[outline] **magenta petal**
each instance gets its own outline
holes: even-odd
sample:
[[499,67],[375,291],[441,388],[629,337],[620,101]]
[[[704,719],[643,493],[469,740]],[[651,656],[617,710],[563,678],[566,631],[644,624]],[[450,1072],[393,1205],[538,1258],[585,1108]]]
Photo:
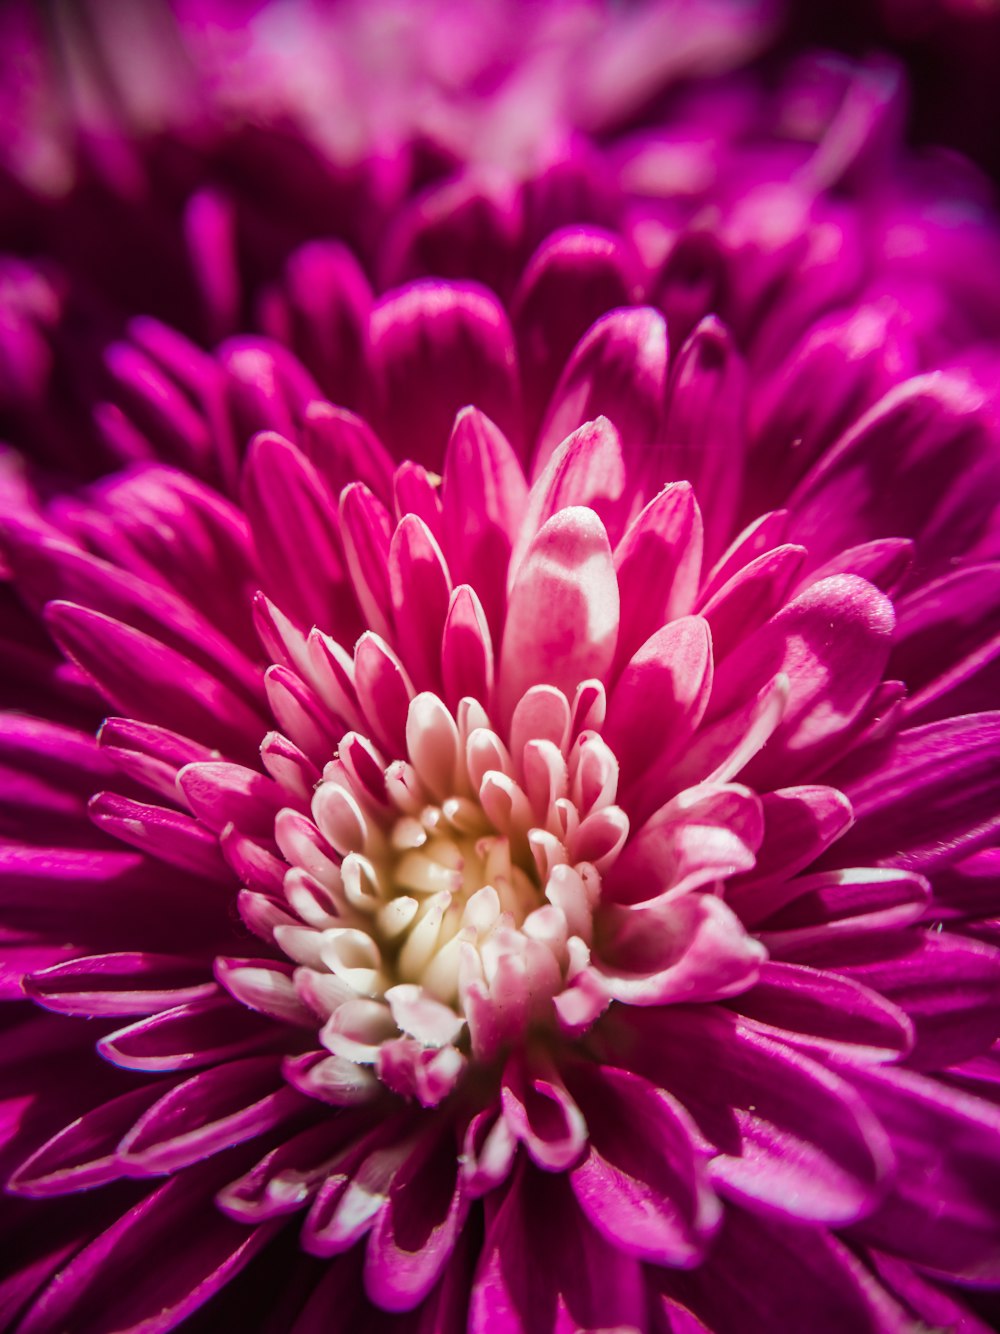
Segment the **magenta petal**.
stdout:
[[645,1260],[663,1265],[685,1267],[698,1262],[721,1218],[721,1209],[705,1178],[702,1151],[696,1144],[690,1119],[673,1100],[638,1077],[611,1067],[579,1067],[569,1072],[570,1084],[587,1120],[590,1150],[584,1161],[569,1174],[575,1196],[594,1227],[616,1247]]
[[[577,345],[556,387],[539,439],[535,460],[535,476],[541,472],[560,443],[583,423],[604,415],[614,424],[621,438],[625,457],[641,477],[644,471],[652,474],[647,450],[660,438],[667,359],[667,326],[658,311],[643,307],[613,311],[599,319]],[[649,475],[650,490],[666,479],[658,475]]]
[[373,309],[370,326],[372,372],[380,405],[380,434],[398,457],[410,458],[433,469],[439,466],[457,411],[472,403],[488,415],[509,438],[516,433],[519,394],[512,334],[502,307],[490,293],[473,285],[430,281],[412,284],[387,294]]
[[884,995],[912,1019],[917,1040],[906,1064],[923,1070],[945,1069],[987,1052],[1000,1035],[1000,949],[955,935],[933,931],[908,935],[905,948],[896,952],[886,949],[883,957],[866,960],[863,954],[853,967],[849,956],[844,962],[849,976]]
[[344,408],[327,402],[314,402],[307,409],[302,432],[302,449],[333,495],[338,497],[344,488],[354,482],[360,482],[383,501],[387,501],[390,495],[393,461],[366,421]]
[[767,960],[762,966],[756,986],[733,1001],[733,1009],[758,1023],[766,1025],[772,1036],[820,1057],[840,1049],[849,1060],[875,1063],[890,1062],[909,1055],[914,1041],[913,1025],[904,1009],[884,997],[878,990],[832,972]]
[[391,602],[389,590],[388,557],[393,524],[383,503],[359,481],[347,486],[340,496],[340,526],[347,564],[357,601],[368,627],[383,636],[391,634]]
[[745,932],[735,915],[713,894],[683,893],[626,909],[610,904],[598,918],[600,945],[594,952],[593,975],[607,994],[623,1003],[645,1007],[678,1002],[717,1000],[736,995],[753,985],[765,955],[763,947]]
[[415,692],[405,668],[391,648],[375,634],[363,634],[355,647],[355,686],[359,703],[370,730],[370,734],[391,757],[403,757],[406,753],[406,723],[410,702]]
[[255,437],[247,453],[242,475],[242,492],[266,592],[296,624],[308,629],[316,623],[326,627],[337,614],[351,613],[353,605],[337,537],[336,503],[316,469],[298,448],[277,434],[265,433]]
[[792,544],[784,544],[761,554],[738,569],[699,609],[710,625],[717,656],[720,660],[730,652],[739,652],[746,638],[780,610],[802,565],[806,549]]
[[978,1284],[996,1284],[1000,1275],[998,1203],[1000,1199],[1000,1113],[996,1107],[916,1074],[894,1069],[890,1071],[860,1070],[850,1075],[882,1123],[891,1140],[899,1169],[884,1205],[857,1229],[859,1239],[916,1263],[929,1271]]
[[842,576],[813,585],[749,638],[736,657],[718,665],[708,719],[718,718],[780,671],[788,675],[791,691],[782,722],[764,751],[755,758],[749,771],[757,785],[770,786],[807,774],[836,744],[838,739],[860,713],[880,679],[888,654],[893,625],[892,604],[877,589],[854,576]]
[[613,544],[619,531],[622,515],[621,504],[626,484],[626,476],[619,435],[613,424],[605,418],[599,417],[581,425],[553,451],[544,469],[531,486],[512,555],[508,584],[512,585],[532,540],[547,521],[561,511],[576,506],[589,508],[601,519]]
[[587,1128],[583,1116],[555,1069],[547,1066],[539,1071],[529,1067],[520,1055],[511,1057],[504,1073],[501,1094],[503,1115],[512,1134],[524,1144],[530,1157],[543,1169],[550,1172],[562,1172],[579,1160],[586,1148]]
[[136,1089],[98,1105],[72,1122],[38,1149],[14,1171],[7,1185],[8,1190],[31,1197],[43,1197],[85,1190],[113,1181],[127,1172],[118,1157],[118,1143],[146,1110],[164,1095],[165,1084],[156,1083]]
[[713,560],[727,540],[739,500],[744,469],[747,378],[745,366],[726,329],[713,315],[700,322],[680,350],[672,372],[663,434],[667,447],[667,466],[672,476],[685,479],[692,484],[706,520],[706,555]]
[[605,896],[616,902],[634,903],[653,899],[668,890],[688,890],[751,868],[764,831],[762,805],[756,794],[741,785],[705,785],[685,791],[654,813],[635,833],[605,880]]
[[1000,669],[1000,624],[996,612],[1000,596],[1000,563],[975,565],[949,573],[924,585],[896,606],[899,620],[889,671],[907,683],[911,696],[905,705],[906,717],[923,721],[987,708],[998,699],[997,680]]
[[290,439],[296,439],[299,424],[311,402],[323,398],[318,387],[304,367],[286,347],[265,338],[241,335],[230,339],[219,348],[216,355],[226,374],[227,396],[236,439],[240,444],[262,431],[272,431]]
[[856,815],[856,825],[833,850],[834,864],[874,862],[909,870],[927,871],[944,862],[955,860],[959,851],[970,852],[994,840],[1000,823],[996,806],[1000,775],[996,760],[1000,731],[1000,713],[987,713],[937,722],[902,732],[887,743],[869,751],[833,775],[850,799]]
[[701,1132],[720,1149],[710,1165],[710,1176],[721,1192],[766,1212],[835,1225],[850,1222],[872,1211],[882,1195],[893,1160],[887,1137],[865,1101],[846,1080],[832,1074],[819,1063],[750,1028],[743,1028],[723,1011],[695,1008],[631,1012],[624,1021],[640,1045],[633,1048],[632,1068],[679,1099],[694,1118]]
[[818,785],[784,788],[766,794],[761,798],[764,832],[754,868],[733,878],[727,886],[727,900],[748,923],[755,924],[785,901],[794,890],[787,885],[791,877],[814,861],[850,827],[853,817],[849,800],[835,788]]
[[558,377],[575,346],[594,322],[609,310],[628,305],[632,294],[631,258],[621,240],[613,234],[593,228],[574,226],[549,237],[537,250],[526,267],[510,304],[525,378],[524,393],[531,426],[536,426],[551,396]]
[[[267,1226],[251,1230],[230,1221],[212,1207],[211,1197],[233,1167],[228,1163],[210,1170],[203,1167],[173,1179],[140,1202],[74,1257],[32,1306],[21,1327],[25,1334],[56,1334],[70,1327],[93,1334],[141,1330],[146,1334],[164,1334],[199,1307],[253,1259],[274,1232]],[[136,1273],[142,1271],[150,1254],[171,1254],[171,1264],[159,1267],[155,1282],[134,1282]]]
[[448,1128],[442,1133],[431,1127],[393,1180],[386,1209],[379,1215],[366,1248],[365,1289],[380,1308],[394,1311],[411,1310],[430,1292],[451,1256],[467,1210],[462,1181],[458,1174],[457,1146]]
[[507,569],[511,548],[522,520],[527,486],[521,465],[503,433],[476,408],[465,408],[458,414],[445,456],[442,500],[445,548],[450,568],[457,582],[470,582],[482,600],[493,634],[499,633],[506,596]]
[[646,505],[627,530],[615,549],[615,562],[621,598],[621,625],[615,666],[620,666],[653,634],[672,619],[686,614],[693,608],[701,574],[702,548],[702,517],[692,489],[687,482],[677,482],[666,487]]
[[678,1297],[704,1321],[707,1329],[757,1332],[807,1330],[812,1334],[844,1334],[848,1330],[866,1334],[902,1334],[913,1326],[850,1249],[824,1229],[762,1217],[739,1207],[727,1206],[725,1224],[705,1264],[696,1270],[674,1275],[654,1274],[653,1281]]
[[619,599],[610,546],[602,523],[590,510],[569,508],[550,518],[534,538],[512,588],[500,656],[499,685],[501,714],[508,719],[519,698],[534,684],[555,685],[571,698],[581,680],[604,677],[613,659],[618,631]]
[[401,659],[417,690],[440,688],[441,639],[451,595],[451,578],[441,549],[427,525],[416,515],[406,514],[396,528],[391,539],[388,560],[389,586],[393,618],[396,630],[395,641]]
[[142,721],[153,721],[192,737],[195,741],[230,752],[236,757],[246,757],[256,749],[251,739],[267,730],[260,715],[218,678],[168,646],[123,623],[69,603],[52,602],[45,613],[53,633],[70,656],[90,675],[115,708]]
[[603,735],[621,764],[624,775],[619,798],[635,820],[654,810],[658,787],[657,776],[669,767],[676,755],[686,747],[697,728],[707,706],[712,684],[712,642],[706,622],[698,617],[685,617],[667,624],[641,646],[623,668],[611,694]]
[[364,388],[364,361],[368,316],[372,299],[370,288],[357,260],[346,246],[333,241],[313,241],[299,248],[288,260],[281,289],[273,289],[262,304],[263,326],[271,338],[292,348],[331,401],[355,408]]
[[563,1175],[547,1176],[522,1165],[499,1203],[491,1196],[487,1206],[485,1238],[472,1289],[468,1321],[468,1334],[566,1334],[573,1329],[643,1329],[645,1306],[638,1261],[605,1242],[581,1213]]
[[216,1204],[228,1216],[244,1223],[256,1223],[298,1211],[306,1205],[325,1181],[357,1156],[364,1128],[355,1115],[345,1114],[335,1118],[325,1116],[319,1123],[292,1135],[284,1136],[280,1144],[265,1155],[241,1176],[225,1185],[216,1196]]
[[191,957],[138,953],[117,953],[73,959],[35,973],[26,983],[26,989],[32,998],[49,1010],[92,1017],[152,1014],[213,995],[217,989],[207,960],[202,963]]
[[119,1146],[121,1165],[129,1175],[144,1176],[174,1172],[291,1121],[308,1103],[282,1082],[278,1057],[265,1056],[227,1062],[198,1074],[169,1090],[133,1124]]
[[90,815],[97,826],[128,844],[162,861],[194,876],[227,884],[230,878],[220,854],[217,840],[206,827],[182,812],[135,801],[109,792],[100,792],[90,802]]
[[100,1040],[98,1050],[108,1060],[127,1069],[156,1071],[182,1069],[210,1065],[274,1045],[276,1038],[280,1041],[281,1030],[251,1012],[236,1005],[228,997],[208,999],[181,1005],[119,1030]]
[[9,561],[21,595],[40,608],[52,598],[75,604],[127,625],[189,658],[239,694],[252,701],[259,697],[259,678],[250,660],[197,609],[199,599],[186,600],[155,575],[149,581],[67,544],[42,540],[11,526],[5,538]]
[[98,733],[100,748],[106,751],[119,770],[140,784],[171,800],[177,798],[177,777],[179,770],[189,763],[212,759],[212,750],[157,726],[120,718],[108,718]]
[[[980,391],[958,374],[925,374],[898,385],[847,431],[799,485],[789,504],[793,517],[792,535],[808,547],[816,564],[840,549],[879,536],[902,536],[918,538],[918,565],[934,568],[968,551],[992,517],[988,497],[996,483],[990,459],[995,459],[995,441]],[[952,479],[942,488],[941,478]]]
[[178,776],[178,786],[196,816],[211,830],[221,833],[230,823],[244,833],[260,836],[270,836],[273,831],[275,815],[284,803],[283,795],[275,782],[263,774],[234,764],[213,761],[188,764]]
[[912,873],[879,868],[855,868],[839,871],[819,872],[782,883],[763,886],[758,894],[750,890],[739,908],[746,921],[767,916],[758,935],[775,957],[820,963],[825,958],[838,959],[838,941],[851,941],[860,936],[874,935],[913,923],[924,917],[930,901],[930,887],[924,878]]
[[441,663],[446,703],[455,710],[464,696],[479,701],[488,712],[492,702],[494,675],[494,652],[485,612],[474,590],[468,585],[461,585],[453,590],[442,637]]

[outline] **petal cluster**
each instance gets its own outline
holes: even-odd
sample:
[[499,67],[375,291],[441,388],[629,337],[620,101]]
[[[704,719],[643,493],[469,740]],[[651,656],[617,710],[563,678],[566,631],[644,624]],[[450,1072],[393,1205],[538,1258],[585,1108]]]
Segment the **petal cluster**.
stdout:
[[[963,167],[916,162],[895,142],[898,76],[879,59],[859,67],[820,57],[793,65],[778,82],[715,78],[676,97],[669,120],[484,177],[470,161],[381,216],[375,256],[312,228],[248,261],[246,213],[198,203],[186,223],[210,299],[171,328],[122,283],[128,326],[113,339],[64,321],[80,300],[72,264],[12,260],[3,335],[25,368],[0,473],[5,714],[0,717],[0,913],[5,1081],[0,1156],[8,1186],[0,1227],[26,1257],[0,1283],[0,1320],[20,1334],[184,1328],[654,1331],[987,1329],[1000,1280],[1000,943],[998,621],[997,221]],[[78,339],[106,369],[49,405],[38,392]],[[528,78],[535,65],[515,41],[509,63]]]

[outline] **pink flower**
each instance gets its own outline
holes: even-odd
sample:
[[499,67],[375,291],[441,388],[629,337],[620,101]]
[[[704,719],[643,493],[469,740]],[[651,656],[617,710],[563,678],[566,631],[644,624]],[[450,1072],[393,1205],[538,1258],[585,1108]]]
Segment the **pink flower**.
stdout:
[[[2,636],[10,711],[0,721],[0,924],[6,997],[0,1154],[9,1183],[0,1232],[16,1262],[0,1285],[0,1314],[18,1334],[184,1329],[486,1331],[986,1330],[1000,1276],[999,942],[997,637],[997,221],[964,167],[914,161],[897,140],[898,77],[889,65],[817,58],[791,66],[774,87],[753,73],[693,85],[628,135],[567,139],[553,161],[477,160],[480,130],[467,134],[451,176],[369,201],[379,237],[368,250],[318,233],[298,247],[285,231],[264,263],[239,248],[258,195],[197,183],[181,212],[202,294],[178,329],[141,315],[110,345],[69,318],[88,303],[68,241],[78,197],[37,207],[59,239],[55,260],[8,262],[9,419],[25,452],[4,455]],[[74,346],[103,355],[110,377],[53,397]],[[531,68],[532,37],[505,26],[513,78]],[[494,103],[471,79],[459,99],[477,126]],[[135,315],[125,281],[105,312]],[[585,12],[542,7],[536,24]],[[338,169],[309,156],[326,187]],[[212,353],[195,338],[230,334]]]

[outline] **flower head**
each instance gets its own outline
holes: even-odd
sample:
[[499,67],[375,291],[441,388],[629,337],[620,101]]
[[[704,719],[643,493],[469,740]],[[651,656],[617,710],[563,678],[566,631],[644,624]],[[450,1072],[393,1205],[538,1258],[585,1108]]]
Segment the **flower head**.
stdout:
[[[816,58],[790,67],[774,87],[754,73],[697,84],[628,136],[572,144],[556,162],[466,161],[382,219],[375,256],[315,235],[262,275],[228,248],[229,320],[255,310],[262,333],[235,332],[214,349],[145,314],[108,345],[86,333],[108,368],[56,423],[29,394],[16,421],[30,452],[5,456],[3,632],[11,709],[0,725],[6,841],[0,850],[0,916],[10,1008],[4,1050],[13,1096],[3,1149],[9,1218],[29,1257],[0,1295],[18,1332],[172,1328],[491,1330],[898,1330],[976,1322],[1000,1283],[997,882],[997,538],[996,221],[965,168],[914,162],[896,139],[898,78],[890,66]],[[64,308],[45,306],[54,283],[75,292],[73,266],[11,263],[11,342],[45,381]],[[96,398],[85,459],[63,428]],[[532,64],[511,33],[514,73]],[[542,6],[543,21],[583,11]]]

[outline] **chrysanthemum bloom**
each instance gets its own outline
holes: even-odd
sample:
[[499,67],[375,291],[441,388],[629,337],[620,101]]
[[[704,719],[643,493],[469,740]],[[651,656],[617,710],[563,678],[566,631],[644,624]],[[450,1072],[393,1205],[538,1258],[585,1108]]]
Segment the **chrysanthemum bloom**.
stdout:
[[[997,224],[961,167],[912,162],[900,147],[893,71],[817,60],[768,85],[725,81],[681,98],[665,123],[500,190],[473,168],[413,201],[390,228],[371,279],[342,243],[312,241],[258,297],[263,335],[240,335],[211,353],[147,317],[106,353],[116,388],[96,417],[105,451],[128,464],[83,486],[10,454],[4,477],[4,647],[12,705],[0,732],[7,840],[0,863],[5,992],[16,999],[3,1033],[4,1319],[22,1334],[170,1329],[567,1331],[986,1330],[1000,1271],[998,811],[998,619]],[[581,224],[567,229],[560,185],[574,184]]]

